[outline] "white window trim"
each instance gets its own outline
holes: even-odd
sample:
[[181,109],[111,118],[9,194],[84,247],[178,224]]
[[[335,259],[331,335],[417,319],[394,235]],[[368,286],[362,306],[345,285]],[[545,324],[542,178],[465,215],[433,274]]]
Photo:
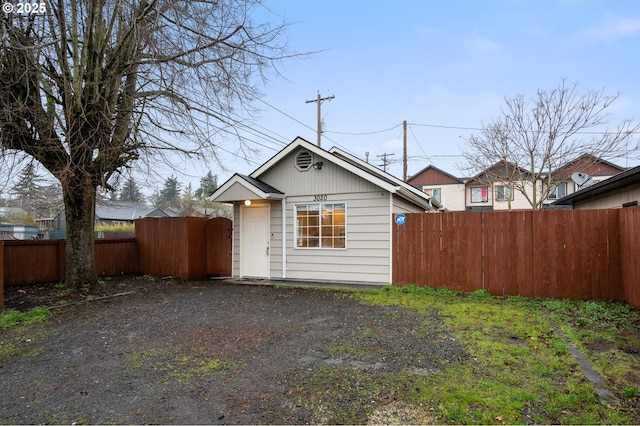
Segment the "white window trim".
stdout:
[[[499,184],[501,185],[496,185],[495,194],[495,198],[497,202],[501,202],[514,201],[514,194],[513,187],[509,185],[503,184]],[[508,189],[509,191],[509,197],[501,197],[501,191],[498,189],[503,187]]]
[[[469,196],[470,194],[470,203],[477,204],[485,204],[489,203],[490,197],[490,188],[487,184],[487,186],[476,186],[470,187],[470,191]],[[487,190],[487,196],[486,200],[476,201],[473,200],[473,190],[476,189],[481,190],[479,189],[486,188]]]
[[[293,219],[293,239],[292,243],[294,250],[319,250],[340,251],[344,251],[348,249],[348,203],[343,201],[327,201],[325,202],[303,202],[294,204]],[[321,206],[323,204],[344,204],[345,220],[345,248],[325,247],[298,247],[297,244],[298,237],[297,214],[298,206],[303,206],[316,205]],[[320,244],[322,237],[320,234]],[[320,206],[320,213],[322,211]]]
[[[568,186],[567,182],[559,182],[559,183],[552,185],[549,191],[547,198],[551,200],[555,200],[560,199],[568,195]],[[562,185],[564,185],[564,190],[565,194],[561,196],[558,196],[558,188]]]

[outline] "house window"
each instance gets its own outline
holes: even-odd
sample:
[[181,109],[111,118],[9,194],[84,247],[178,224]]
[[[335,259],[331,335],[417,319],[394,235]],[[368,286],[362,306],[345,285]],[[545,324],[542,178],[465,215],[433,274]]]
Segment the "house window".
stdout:
[[323,203],[321,204],[307,204],[295,206],[296,226],[296,248],[329,248],[342,249],[346,248],[346,203]]
[[567,194],[567,182],[563,182],[558,184],[551,187],[549,191],[548,199],[559,199],[565,197]]
[[500,185],[496,187],[496,201],[502,201],[513,200],[513,193],[510,187],[504,185]]
[[474,203],[488,202],[488,187],[472,187],[471,190],[471,202]]
[[441,201],[441,188],[428,188],[430,189],[424,188],[424,192],[429,195],[435,200],[440,203]]

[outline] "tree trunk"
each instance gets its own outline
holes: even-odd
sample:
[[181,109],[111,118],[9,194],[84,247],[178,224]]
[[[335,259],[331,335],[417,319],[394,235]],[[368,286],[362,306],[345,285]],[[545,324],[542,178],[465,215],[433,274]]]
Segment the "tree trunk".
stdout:
[[97,284],[97,277],[95,263],[94,229],[96,189],[90,176],[84,175],[79,177],[72,177],[62,180],[63,192],[65,204],[66,228],[66,271],[65,284],[70,287],[74,287],[79,290],[85,287],[91,287]]

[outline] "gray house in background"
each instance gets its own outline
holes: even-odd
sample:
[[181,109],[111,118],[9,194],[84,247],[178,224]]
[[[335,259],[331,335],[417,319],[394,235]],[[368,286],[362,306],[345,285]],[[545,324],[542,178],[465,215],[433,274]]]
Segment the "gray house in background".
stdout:
[[350,154],[335,148],[327,151],[300,138],[298,138],[248,176],[235,174],[209,197],[214,201],[233,203],[233,276],[238,277],[389,284],[392,278],[392,231],[394,224],[393,214],[412,212],[438,211],[441,206],[427,194],[411,186]]
[[[95,209],[95,224],[101,223],[108,225],[117,224],[134,223],[135,219],[146,217],[173,217],[178,215],[176,213],[157,208],[153,208],[140,203],[123,202],[115,201],[104,201],[106,202],[97,203]],[[50,234],[50,239],[63,239],[66,235],[66,222],[64,210],[53,219]]]

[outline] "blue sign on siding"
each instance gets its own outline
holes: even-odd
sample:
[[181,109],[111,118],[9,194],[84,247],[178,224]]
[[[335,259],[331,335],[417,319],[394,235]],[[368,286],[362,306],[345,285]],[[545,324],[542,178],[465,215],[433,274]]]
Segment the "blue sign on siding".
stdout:
[[395,216],[395,223],[400,226],[404,225],[406,222],[406,218],[405,214],[399,214]]

